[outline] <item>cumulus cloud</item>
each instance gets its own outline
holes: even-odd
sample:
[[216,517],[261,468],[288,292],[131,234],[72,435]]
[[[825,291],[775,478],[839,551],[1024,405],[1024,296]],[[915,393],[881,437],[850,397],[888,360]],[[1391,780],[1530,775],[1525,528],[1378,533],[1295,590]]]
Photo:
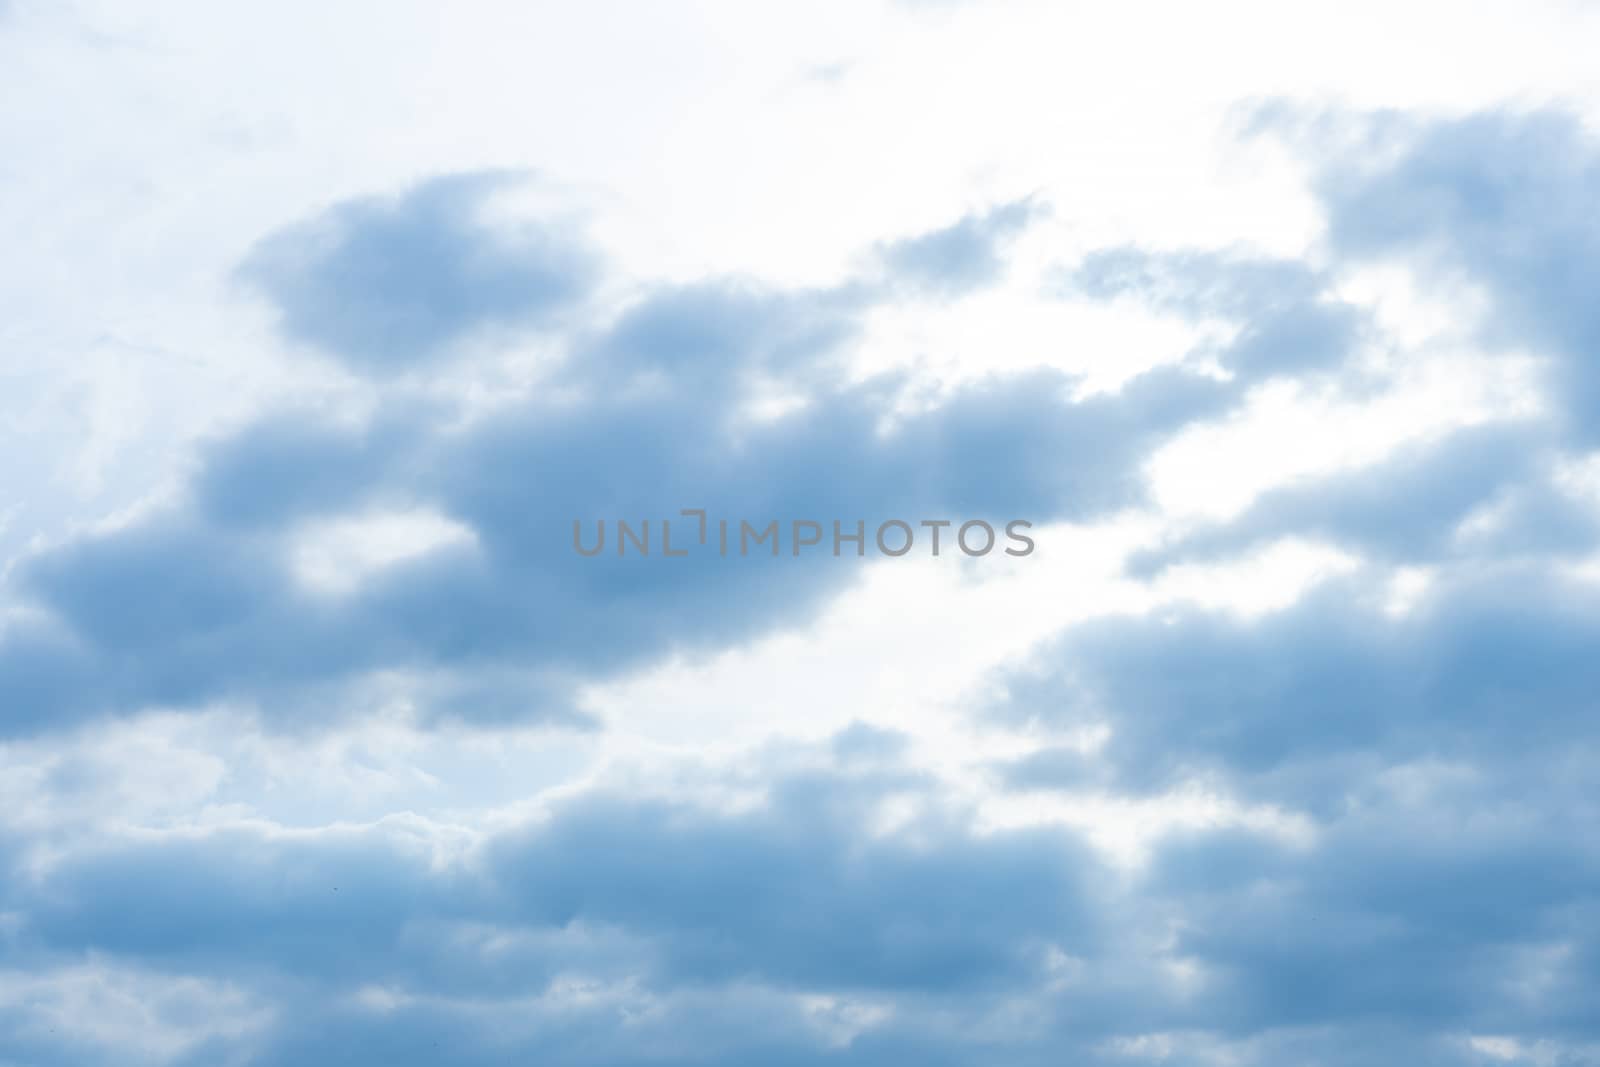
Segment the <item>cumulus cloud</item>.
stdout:
[[313,345],[360,373],[382,377],[436,361],[472,331],[494,326],[537,325],[549,322],[584,296],[595,271],[590,254],[577,237],[558,226],[515,228],[485,226],[478,216],[488,195],[513,180],[513,176],[489,172],[434,179],[395,199],[350,201],[319,217],[262,239],[240,267],[241,277],[264,292],[278,309],[283,330],[290,338]]
[[[766,800],[746,812],[597,792],[558,804],[538,821],[473,840],[421,819],[390,818],[373,825],[299,830],[258,826],[112,842],[57,860],[12,885],[6,902],[27,914],[11,945],[16,959],[44,964],[92,953],[121,967],[202,976],[204,982],[280,989],[295,1020],[280,1036],[287,1050],[324,1038],[335,1047],[361,1033],[382,1045],[402,1018],[430,1041],[455,1042],[485,1062],[564,1046],[592,1026],[619,1027],[637,1011],[643,1029],[622,1028],[605,1055],[570,1049],[579,1062],[626,1062],[665,1041],[687,1061],[730,1041],[745,1055],[771,1038],[712,1007],[747,999],[801,1043],[789,1053],[827,1057],[834,1042],[815,998],[855,999],[869,1005],[899,994],[947,1011],[981,1010],[1048,977],[1060,956],[1104,952],[1105,932],[1093,920],[1095,858],[1072,834],[1046,829],[983,834],[963,810],[940,797],[937,783],[891,757],[854,770],[770,771]],[[909,800],[920,813],[908,825],[863,836],[860,814]],[[544,1023],[510,1034],[471,1029],[473,1018],[499,1018],[519,1006]],[[868,1029],[882,1016],[868,1011],[859,1028]]]
[[[969,380],[927,398],[910,375],[865,375],[853,359],[871,313],[902,300],[961,299],[1006,277],[1010,239],[1037,219],[1032,202],[1005,203],[929,233],[874,245],[861,275],[806,287],[741,275],[626,286],[569,221],[506,228],[486,207],[511,178],[498,171],[428,180],[393,198],[349,201],[261,238],[237,272],[276,312],[282,335],[352,371],[362,411],[276,406],[200,445],[192,474],[166,502],[31,552],[5,574],[16,604],[0,631],[0,732],[33,745],[161,708],[184,721],[216,703],[241,705],[269,728],[359,729],[389,713],[374,694],[406,691],[411,725],[609,727],[581,711],[581,691],[645,668],[728,651],[817,616],[865,573],[850,558],[578,559],[569,541],[573,519],[667,519],[686,506],[751,518],[977,517],[1088,524],[1131,513],[1157,531],[1125,571],[1120,613],[1087,610],[974,693],[953,695],[956,742],[862,723],[831,736],[673,755],[668,779],[630,779],[632,750],[510,808],[284,824],[234,804],[153,825],[0,826],[0,1038],[29,1062],[296,1063],[1194,1063],[1589,1062],[1596,1047],[1600,870],[1593,789],[1600,613],[1583,566],[1597,548],[1594,508],[1558,476],[1593,446],[1597,150],[1574,120],[1499,111],[1464,119],[1352,119],[1362,154],[1305,148],[1327,232],[1304,257],[1119,245],[1084,255],[1048,283],[1052,298],[1135,306],[1222,329],[1113,392],[1085,393],[1077,376],[1039,368]],[[1423,286],[1475,285],[1486,298],[1471,335],[1489,357],[1535,355],[1546,409],[1413,441],[1365,466],[1269,489],[1228,520],[1166,524],[1144,481],[1155,451],[1288,379],[1363,397],[1391,384],[1360,353],[1397,344],[1343,283],[1377,261],[1397,263]],[[1352,567],[1281,607],[1249,615],[1162,598],[1167,570],[1241,557],[1292,540],[1339,546]],[[1133,861],[1095,849],[1082,827],[1198,789],[1271,819],[1152,822]],[[326,584],[305,581],[305,545],[342,522],[367,531],[391,523],[422,535]],[[538,337],[554,357],[508,387],[476,340]],[[1389,587],[1402,570],[1426,571],[1428,583],[1397,608]],[[28,779],[43,797],[73,788],[71,764]],[[63,1038],[52,1027],[75,1010],[97,1023]],[[210,798],[227,767],[184,787]],[[447,367],[458,389],[417,386]]]
[[[1250,264],[1209,253],[1156,254],[1124,249],[1089,256],[1071,284],[1105,298],[1131,294],[1166,310],[1238,320],[1239,329],[1217,353],[1249,352],[1290,313],[1319,326],[1279,332],[1280,372],[1320,368],[1354,343],[1354,317],[1308,313],[1339,274],[1381,258],[1414,272],[1424,286],[1479,285],[1489,301],[1473,328],[1487,350],[1543,360],[1546,409],[1415,442],[1367,465],[1263,493],[1240,516],[1192,530],[1134,559],[1134,573],[1239,555],[1291,537],[1331,542],[1358,553],[1366,566],[1275,613],[1249,618],[1198,607],[1079,623],[997,682],[1001,696],[986,714],[1051,735],[1104,729],[1107,741],[1092,752],[1061,744],[993,765],[1002,787],[1027,796],[1166,790],[1183,781],[1224,782],[1244,795],[1313,817],[1311,838],[1292,842],[1234,829],[1187,832],[1166,840],[1143,877],[1140,901],[1173,923],[1172,953],[1195,973],[1195,997],[1158,1024],[1181,1045],[1248,1062],[1375,1063],[1397,1054],[1427,1062],[1588,1062],[1596,1035],[1588,1012],[1597,950],[1592,902],[1600,883],[1592,837],[1595,703],[1593,583],[1574,569],[1597,548],[1594,501],[1562,484],[1559,469],[1588,455],[1591,301],[1575,299],[1591,260],[1588,216],[1575,206],[1599,190],[1593,144],[1563,115],[1498,113],[1436,123],[1388,117],[1361,128],[1362,154],[1316,157],[1330,229],[1317,266]],[[1384,590],[1396,567],[1424,568],[1432,579],[1398,611]],[[1371,383],[1346,371],[1339,388],[1366,389]]]
[[1600,314],[1593,299],[1596,263],[1600,261],[1600,224],[1588,207],[1600,182],[1600,150],[1576,118],[1560,112],[1491,112],[1451,121],[1424,124],[1399,119],[1377,124],[1375,149],[1365,162],[1341,155],[1323,165],[1318,189],[1328,209],[1330,245],[1342,256],[1357,259],[1398,256],[1438,279],[1461,278],[1480,285],[1489,298],[1489,310],[1480,325],[1485,342],[1502,348],[1529,348],[1549,360],[1551,392],[1566,412],[1563,429],[1583,444],[1592,445],[1600,382],[1591,356],[1600,342]]
[[[382,403],[366,421],[294,411],[270,414],[209,445],[182,501],[131,524],[78,538],[20,563],[15,580],[42,614],[0,638],[0,678],[24,697],[6,715],[5,728],[23,733],[138,709],[239,701],[291,722],[299,706],[322,710],[340,689],[382,670],[436,676],[454,690],[458,673],[517,667],[533,700],[453,702],[445,713],[573,721],[565,689],[678,651],[720,647],[802,619],[860,571],[830,557],[659,562],[574,555],[572,522],[664,520],[692,507],[735,521],[919,521],[924,517],[1046,520],[1095,516],[1138,503],[1144,493],[1138,465],[1156,440],[1234,400],[1238,390],[1182,368],[1155,369],[1116,394],[1076,398],[1073,378],[1048,370],[978,380],[927,409],[896,412],[905,383],[895,378],[847,379],[833,360],[886,290],[864,283],[793,292],[738,279],[654,288],[606,319],[571,327],[563,361],[522,396],[478,415],[442,401]],[[434,288],[400,269],[451,272],[443,287],[523,293],[526,264],[494,235],[461,228],[459,215],[483,183],[456,175],[380,207],[359,203],[270,239],[273,255],[310,265],[292,272],[349,322],[318,334],[319,341],[360,362],[388,345],[372,320]],[[472,536],[382,567],[340,598],[296,584],[291,547],[307,521],[354,516],[385,507],[423,508]],[[425,297],[430,338],[451,338],[499,317],[503,307]],[[799,405],[770,419],[751,415],[752,391],[773,381],[798,394]],[[276,290],[290,334],[306,331],[298,291]],[[413,256],[407,251],[417,231],[446,243],[448,256]],[[1015,204],[999,211],[1002,228],[1017,225]]]

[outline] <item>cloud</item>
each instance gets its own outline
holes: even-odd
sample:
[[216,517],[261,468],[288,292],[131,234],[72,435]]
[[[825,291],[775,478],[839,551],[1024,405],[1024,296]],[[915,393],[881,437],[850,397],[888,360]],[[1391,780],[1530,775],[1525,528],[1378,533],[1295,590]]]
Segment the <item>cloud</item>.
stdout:
[[1468,1063],[1458,1035],[1471,1029],[1579,1044],[1594,1037],[1584,998],[1595,968],[1588,932],[1600,861],[1579,830],[1594,814],[1582,760],[1548,767],[1537,789],[1489,764],[1487,780],[1430,759],[1399,775],[1370,775],[1360,801],[1323,814],[1309,842],[1203,826],[1165,837],[1148,868],[1115,873],[1063,829],[989,830],[887,735],[869,764],[827,766],[837,746],[858,747],[859,727],[815,747],[742,767],[735,777],[764,784],[762,800],[732,809],[592,787],[554,802],[536,819],[480,837],[416,817],[299,832],[251,825],[77,847],[13,887],[7,906],[23,916],[11,955],[39,972],[92,950],[102,966],[132,973],[185,975],[196,988],[223,988],[272,1026],[251,1028],[179,1063],[240,1054],[250,1062],[325,1062],[387,1048],[404,1063],[456,1049],[462,1062],[500,1064],[543,1055],[574,1063],[738,1062],[758,1054],[793,1063],[988,1062],[1121,1062],[1130,1048],[1209,1047],[1250,1065],[1273,1063],[1286,1047],[1327,1062],[1372,1063],[1373,1048],[1413,1047],[1436,1063]]
[[34,1064],[164,1064],[174,1062],[207,1062],[207,1057],[225,1056],[243,1041],[258,1039],[273,1020],[270,1012],[235,986],[85,961],[46,969],[0,970],[0,1034],[9,1056],[27,1057],[13,1061]]
[[970,214],[942,229],[886,243],[877,252],[883,266],[892,281],[916,291],[945,296],[960,294],[996,281],[1004,270],[1003,247],[1043,211],[1029,198],[997,206],[983,212]]
[[1244,1033],[1314,1027],[1387,1028],[1400,1035],[1446,1035],[1464,1030],[1559,1038],[1579,1045],[1596,1037],[1593,1020],[1581,1006],[1593,981],[1592,900],[1600,875],[1596,854],[1582,839],[1578,820],[1530,805],[1576,801],[1573,782],[1514,798],[1475,782],[1455,785],[1372,798],[1329,819],[1314,847],[1296,849],[1230,834],[1204,833],[1171,842],[1149,877],[1148,891],[1183,915],[1175,952],[1202,967],[1211,978],[1194,1009],[1211,1028]]
[[[1600,631],[1591,585],[1571,568],[1596,550],[1596,512],[1557,475],[1590,447],[1592,303],[1577,296],[1594,258],[1587,202],[1596,188],[1595,148],[1564,115],[1497,113],[1435,123],[1396,117],[1341,125],[1364,150],[1339,154],[1311,141],[1330,227],[1320,266],[1242,259],[1234,254],[1116,250],[1090,255],[1067,279],[1074,291],[1109,300],[1126,294],[1187,318],[1229,320],[1237,330],[1210,351],[1224,368],[1251,376],[1334,372],[1338,389],[1371,387],[1341,356],[1376,327],[1328,298],[1342,273],[1381,260],[1409,268],[1430,291],[1472,283],[1488,297],[1476,338],[1492,352],[1531,353],[1546,361],[1548,413],[1489,423],[1406,445],[1371,465],[1270,490],[1235,518],[1186,531],[1134,562],[1133,574],[1245,555],[1290,538],[1330,542],[1360,555],[1362,567],[1280,610],[1248,618],[1184,604],[1076,623],[996,682],[1002,696],[986,714],[1052,739],[1103,730],[1103,746],[1044,745],[990,765],[999,786],[1026,798],[1157,797],[1195,783],[1310,820],[1303,836],[1204,827],[1171,834],[1154,846],[1129,903],[1149,923],[1170,923],[1170,956],[1192,977],[1184,998],[1158,1006],[1145,1049],[1198,1048],[1235,1062],[1486,1062],[1589,1062],[1598,1036],[1587,1003],[1600,973],[1594,923],[1600,864],[1588,826],[1596,811],[1587,783],[1600,757],[1591,729]],[[1398,610],[1384,590],[1396,567],[1425,567],[1431,580]]]
[[1209,345],[1189,357],[1214,360],[1229,372],[1249,382],[1339,367],[1354,351],[1369,329],[1365,314],[1333,293],[1333,279],[1325,272],[1301,261],[1257,258],[1235,253],[1189,251],[1157,252],[1128,246],[1096,250],[1058,280],[1062,292],[1102,300],[1132,297],[1159,311],[1196,321],[1219,318],[1237,327],[1227,342]]
[[[662,521],[694,507],[730,521],[840,523],[983,518],[995,523],[1093,517],[1137,504],[1143,498],[1142,459],[1163,436],[1235,401],[1235,388],[1180,368],[1155,369],[1116,393],[1075,398],[1076,381],[1053,370],[977,380],[928,407],[902,410],[909,383],[897,377],[846,379],[838,362],[866,310],[889,295],[864,283],[788,291],[747,279],[717,279],[648,289],[614,314],[567,327],[560,361],[525,393],[481,411],[407,392],[384,393],[364,420],[299,409],[273,412],[204,446],[195,477],[177,503],[112,530],[84,535],[20,562],[14,580],[43,618],[0,637],[0,681],[29,697],[9,710],[0,729],[25,734],[110,713],[238,701],[288,725],[362,706],[356,690],[376,675],[412,677],[423,715],[575,723],[573,688],[675,653],[723,648],[806,619],[861,570],[822,551],[803,558],[579,559],[571,545],[573,522]],[[426,183],[395,203],[347,205],[268,241],[302,283],[354,317],[319,336],[358,363],[374,359],[389,308],[416,304],[413,286],[432,293],[435,279],[346,266],[393,253],[419,270],[446,271],[440,297],[426,297],[428,345],[502,319],[507,305],[455,300],[455,287],[520,292],[528,268],[499,235],[465,227],[464,213],[500,176]],[[296,547],[313,523],[362,520],[386,511],[422,515],[463,535],[360,570],[336,596],[296,578]],[[276,289],[289,331],[303,330],[299,288]],[[1027,206],[1010,205],[984,218],[983,232],[1019,226]],[[754,399],[776,387],[793,401],[778,415],[755,415]],[[432,259],[406,251],[419,231],[449,251]]]
[[[672,983],[750,978],[801,989],[889,989],[946,991],[1016,984],[1042,974],[1049,947],[1078,952],[1093,940],[1078,884],[1087,857],[1052,833],[1020,834],[974,840],[937,836],[925,847],[891,837],[860,839],[833,818],[813,819],[798,802],[772,816],[718,820],[631,804],[607,805],[575,813],[519,844],[503,845],[500,862],[519,907],[548,921],[616,924],[654,940]],[[807,783],[796,799],[842,806],[836,781]]]
[[[559,805],[545,822],[497,835],[454,863],[438,852],[451,838],[422,820],[397,818],[371,826],[268,834],[252,829],[113,843],[66,858],[25,889],[25,944],[55,952],[99,951],[132,960],[228,975],[261,965],[330,982],[421,982],[432,988],[477,973],[481,989],[500,986],[493,959],[473,959],[471,941],[452,944],[449,931],[481,923],[529,933],[572,934],[569,955],[594,934],[594,959],[570,958],[567,965],[617,966],[608,930],[625,939],[627,973],[666,985],[751,981],[791,989],[954,991],[1024,983],[1039,975],[1051,944],[1081,951],[1095,943],[1082,882],[1093,861],[1070,837],[1046,831],[977,836],[960,822],[931,816],[911,829],[882,835],[863,832],[856,815],[893,795],[933,800],[928,783],[887,771],[777,776],[768,803],[750,813],[723,813],[683,803],[592,793]],[[534,985],[553,979],[554,957],[520,976]],[[1021,906],[996,910],[990,903],[1002,893]]]
[[1236,556],[1288,537],[1315,538],[1358,552],[1367,559],[1397,565],[1428,565],[1467,559],[1580,558],[1600,542],[1600,513],[1574,493],[1554,483],[1558,452],[1546,426],[1524,422],[1494,423],[1446,434],[1441,438],[1402,445],[1378,463],[1267,491],[1238,517],[1182,535],[1172,544],[1136,554],[1129,564],[1134,573],[1147,574],[1171,565]]
[[[1290,1055],[1327,1063],[1374,1064],[1401,1047],[1424,1062],[1471,1064],[1477,1056],[1463,1034],[1499,1034],[1519,1043],[1545,1042],[1554,1062],[1582,1062],[1597,1038],[1589,1002],[1598,976],[1594,899],[1600,890],[1600,853],[1588,828],[1597,813],[1590,786],[1600,753],[1590,730],[1597,679],[1590,652],[1600,638],[1591,587],[1522,566],[1447,576],[1404,615],[1384,611],[1371,580],[1336,581],[1279,613],[1248,619],[1195,609],[1075,625],[1020,672],[1005,678],[1001,718],[1048,737],[1098,725],[1108,731],[1104,745],[1090,753],[1047,747],[994,765],[996,782],[1019,797],[1092,805],[1131,795],[1158,798],[1201,786],[1307,820],[1300,834],[1204,825],[1168,832],[1150,846],[1151,861],[1124,890],[1123,907],[1140,927],[1172,932],[1157,958],[1187,975],[1178,993],[1143,974],[1144,1013],[1114,1002],[1112,1048],[1144,1029],[1183,1049],[1209,1047],[1237,1062],[1268,1064]],[[1112,959],[1091,964],[1115,975],[1140,957],[1126,942]],[[1084,1036],[1064,1029],[1052,1047],[1073,1048]]]
[[1328,243],[1339,256],[1355,260],[1390,256],[1419,267],[1437,281],[1465,280],[1482,287],[1489,298],[1489,310],[1480,325],[1485,342],[1502,347],[1530,349],[1551,360],[1549,390],[1566,411],[1565,429],[1578,441],[1592,445],[1600,402],[1600,378],[1591,355],[1600,344],[1600,311],[1592,297],[1600,255],[1600,224],[1590,206],[1600,189],[1600,149],[1574,116],[1556,111],[1521,113],[1494,110],[1451,121],[1421,122],[1394,116],[1363,131],[1370,150],[1321,159],[1316,187],[1328,211]]
[[289,338],[314,346],[360,374],[384,377],[436,363],[472,331],[486,327],[533,326],[550,324],[585,296],[596,272],[593,253],[563,227],[489,227],[480,218],[486,197],[512,183],[513,175],[489,172],[432,179],[391,200],[347,201],[315,219],[263,238],[240,266],[240,277],[266,294],[278,308],[282,328]]
[[[1082,617],[1036,649],[950,742],[861,725],[796,751],[695,752],[650,790],[609,766],[513,808],[288,828],[221,806],[168,826],[106,824],[58,837],[0,836],[0,939],[27,979],[0,985],[0,1036],[33,1062],[113,1056],[42,1032],[69,988],[107,988],[146,1038],[137,1055],[170,1063],[997,1063],[1480,1064],[1497,1050],[1562,1064],[1593,1059],[1600,859],[1592,831],[1600,624],[1591,583],[1570,566],[1594,548],[1593,514],[1561,491],[1554,472],[1588,447],[1592,148],[1559,116],[1374,124],[1370,156],[1318,160],[1328,239],[1308,260],[1119,247],[1088,255],[1064,280],[1071,293],[1227,325],[1228,335],[1102,395],[1053,370],[969,382],[919,407],[912,381],[850,373],[865,314],[904,295],[961,294],[996,277],[1023,215],[1014,204],[877,250],[878,276],[798,289],[737,277],[639,287],[614,309],[586,300],[603,267],[560,225],[507,235],[480,214],[499,177],[426,183],[391,201],[355,202],[264,240],[241,270],[279,310],[285,332],[373,380],[363,416],[280,409],[206,443],[174,502],[31,554],[6,576],[22,604],[0,637],[5,733],[40,734],[111,715],[239,700],[275,726],[361,714],[368,683],[406,688],[422,721],[585,723],[572,706],[582,685],[803,622],[855,579],[854,561],[829,558],[651,561],[571,555],[572,518],[665,518],[686,505],[749,518],[968,516],[1085,520],[1145,507],[1143,465],[1182,428],[1228,415],[1255,386],[1291,376],[1354,392],[1374,385],[1349,359],[1379,327],[1339,293],[1345,272],[1392,256],[1440,287],[1467,279],[1490,295],[1479,341],[1545,357],[1559,417],[1501,422],[1406,446],[1365,469],[1270,490],[1237,518],[1169,539],[1147,563],[1218,561],[1291,538],[1335,543],[1360,556],[1351,575],[1252,618],[1163,600],[1160,588],[1131,584],[1149,614]],[[321,525],[399,515],[423,515],[463,534],[369,565],[335,590],[304,584],[293,561]],[[471,377],[478,331],[540,328],[556,356],[525,390],[484,398],[396,387],[407,371],[443,366]],[[1185,818],[1140,828],[1140,856],[1114,865],[1060,824],[1166,805]],[[1396,567],[1426,567],[1432,583],[1400,610],[1385,594]],[[1249,814],[1222,827],[1193,805],[1196,791]],[[74,767],[51,767],[38,789],[70,789]]]
[[403,492],[408,456],[417,448],[417,434],[431,416],[424,406],[397,404],[359,422],[334,420],[319,412],[289,410],[267,414],[207,447],[191,487],[194,508],[207,522],[223,528],[280,528],[307,517],[340,513],[362,507],[387,486]]
[[1096,620],[1067,630],[1035,670],[1017,674],[997,714],[1074,726],[1108,723],[1113,733],[1098,765],[1136,788],[1161,787],[1192,775],[1213,773],[1264,798],[1324,809],[1343,801],[1348,784],[1386,765],[1429,757],[1535,763],[1552,739],[1580,737],[1597,674],[1587,650],[1600,636],[1600,621],[1584,588],[1537,569],[1512,568],[1482,575],[1444,578],[1410,611],[1395,616],[1360,575],[1327,585],[1283,611],[1247,620],[1197,609],[1139,618]]
[[[336,1049],[365,1033],[380,1047],[400,1034],[461,1045],[466,1062],[505,1062],[546,1051],[580,1062],[631,1062],[665,1054],[696,1063],[726,1046],[730,1060],[764,1047],[782,1059],[869,1062],[927,1040],[914,1024],[890,1026],[851,1049],[854,1039],[892,1020],[871,1006],[890,996],[928,1004],[928,1017],[980,1015],[1045,979],[1061,953],[1092,955],[1105,948],[1089,886],[1099,865],[1071,834],[1055,830],[983,831],[902,761],[882,758],[857,770],[768,770],[766,800],[740,812],[592,789],[553,805],[545,817],[471,843],[448,827],[399,816],[371,825],[296,831],[256,826],[125,839],[76,849],[14,885],[8,905],[24,914],[13,957],[41,969],[89,952],[106,966],[224,985],[275,1014],[271,1033],[243,1035],[252,1062],[269,1062],[320,1042]],[[880,832],[862,824],[862,813],[911,802],[917,816]],[[726,1007],[742,1003],[769,1023],[753,1027]],[[595,1026],[614,1035],[595,1046]]]

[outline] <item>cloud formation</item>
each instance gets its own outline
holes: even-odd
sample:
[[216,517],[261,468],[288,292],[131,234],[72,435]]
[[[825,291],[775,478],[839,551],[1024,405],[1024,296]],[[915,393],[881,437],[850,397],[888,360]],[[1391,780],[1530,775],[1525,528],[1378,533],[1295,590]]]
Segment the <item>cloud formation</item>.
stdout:
[[240,267],[241,278],[262,290],[276,306],[287,337],[315,346],[363,375],[391,375],[441,359],[471,331],[498,326],[536,326],[547,323],[579,301],[591,285],[594,267],[580,241],[557,226],[513,229],[485,225],[478,217],[487,195],[513,181],[515,176],[488,172],[434,179],[393,200],[350,201],[319,217],[262,239]]
[[[741,275],[632,285],[566,220],[511,224],[489,209],[513,179],[500,170],[427,180],[394,197],[344,202],[260,238],[236,272],[275,311],[283,340],[350,372],[353,410],[276,404],[199,445],[192,472],[168,500],[29,552],[4,577],[13,605],[0,630],[0,795],[29,797],[29,812],[0,822],[0,1046],[25,1063],[1120,1064],[1592,1063],[1600,1043],[1600,856],[1594,781],[1600,630],[1592,573],[1597,509],[1580,476],[1594,457],[1598,149],[1573,118],[1497,111],[1459,119],[1347,118],[1305,155],[1326,232],[1304,256],[1121,245],[1091,251],[1051,276],[1047,297],[1226,327],[1107,392],[1046,366],[924,387],[913,372],[863,372],[875,311],[969,297],[1007,278],[1011,241],[1044,217],[1031,201],[1006,201],[928,233],[870,245],[861,274],[810,287]],[[220,798],[190,818],[51,820],[51,805],[97,786],[71,749],[115,723],[135,729],[225,715],[361,763],[407,730],[488,750],[537,726],[607,737],[616,723],[584,709],[583,693],[659,668],[682,668],[803,625],[865,584],[869,568],[830,555],[652,560],[574,555],[573,519],[670,519],[684,506],[757,519],[1026,518],[1081,533],[1121,520],[1155,532],[1119,549],[1118,609],[1084,610],[969,694],[923,735],[859,723],[835,734],[790,723],[758,746],[625,739],[551,788],[504,806],[295,822]],[[1310,382],[1350,399],[1394,386],[1362,353],[1411,354],[1346,283],[1380,262],[1441,293],[1467,285],[1484,298],[1465,330],[1487,359],[1536,359],[1544,409],[1410,437],[1375,461],[1269,487],[1231,518],[1169,521],[1148,484],[1151,459],[1187,430],[1224,427],[1275,386]],[[1173,573],[1225,567],[1295,542],[1338,548],[1352,565],[1269,610],[1246,613],[1169,594]],[[526,343],[541,359],[508,367],[495,354]],[[1120,819],[1131,846],[1100,847]]]
[[[800,620],[860,571],[835,558],[655,561],[574,554],[572,522],[665,520],[692,506],[735,521],[886,521],[1085,518],[1137,504],[1143,492],[1137,465],[1155,441],[1233,401],[1239,390],[1178,367],[1149,371],[1116,394],[1075,397],[1073,378],[1043,369],[976,381],[923,410],[896,412],[906,383],[892,376],[847,380],[836,357],[888,291],[860,282],[825,291],[786,291],[740,279],[653,288],[608,319],[571,328],[563,360],[522,395],[477,415],[446,402],[382,401],[365,421],[290,411],[271,413],[210,445],[180,502],[114,530],[83,536],[20,563],[15,583],[41,612],[0,639],[0,678],[21,695],[3,725],[18,734],[149,708],[241,702],[289,722],[347,701],[336,694],[376,672],[408,671],[458,692],[460,677],[478,670],[521,676],[529,700],[451,702],[428,713],[560,721],[574,718],[565,689],[676,652],[724,646]],[[501,319],[502,305],[450,299],[453,288],[527,293],[527,264],[498,238],[460,228],[471,202],[499,182],[451,176],[381,206],[350,204],[270,239],[274,257],[311,265],[293,275],[327,305],[316,327],[297,326],[302,290],[277,290],[291,336],[312,329],[345,358],[368,360],[389,309],[415,306],[413,269],[449,273],[443,295],[424,299],[432,345]],[[307,586],[294,574],[294,546],[311,524],[402,511],[440,516],[472,535],[379,568],[339,597]],[[751,415],[753,392],[774,385],[795,393],[797,406],[772,418]],[[418,232],[442,243],[447,256],[401,255]],[[1022,224],[1014,205],[998,213],[1006,229]],[[956,228],[998,225],[993,214]]]

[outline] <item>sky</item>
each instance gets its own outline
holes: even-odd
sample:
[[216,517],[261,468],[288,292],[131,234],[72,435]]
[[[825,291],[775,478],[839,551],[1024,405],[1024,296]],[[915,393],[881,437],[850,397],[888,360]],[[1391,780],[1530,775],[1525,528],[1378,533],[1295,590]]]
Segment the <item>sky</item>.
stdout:
[[[992,0],[213,3],[0,0],[0,975],[0,1067],[921,1065],[1577,1067],[1600,1063],[1600,29],[1593,3],[1056,3]],[[775,550],[716,551],[718,521],[779,524]],[[618,521],[654,527],[650,554],[619,549]],[[963,550],[966,523],[996,531],[991,552]]]

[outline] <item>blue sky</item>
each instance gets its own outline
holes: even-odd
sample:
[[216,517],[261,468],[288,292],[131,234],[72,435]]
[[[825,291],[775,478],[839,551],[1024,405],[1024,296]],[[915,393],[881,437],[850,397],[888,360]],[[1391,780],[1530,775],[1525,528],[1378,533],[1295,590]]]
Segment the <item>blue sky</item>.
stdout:
[[[279,5],[254,11],[11,0],[0,17],[0,881],[0,1067],[400,1064],[1486,1065],[1600,1064],[1600,299],[1600,87],[1591,70],[1600,12],[1583,4],[1226,6],[1002,3]],[[1031,521],[1032,555],[828,553],[581,558],[572,521],[665,519],[688,507],[752,522]]]

